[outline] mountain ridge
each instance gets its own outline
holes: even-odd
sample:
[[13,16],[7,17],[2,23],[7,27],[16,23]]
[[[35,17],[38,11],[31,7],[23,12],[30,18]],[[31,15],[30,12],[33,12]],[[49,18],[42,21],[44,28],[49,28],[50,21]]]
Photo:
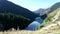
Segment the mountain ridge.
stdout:
[[34,13],[27,9],[17,5],[9,1],[5,0],[1,0],[0,3],[0,13],[11,13],[23,16],[32,20],[33,21],[37,16],[38,18],[38,15]]
[[[58,18],[58,13],[60,15],[60,2],[59,2],[53,5],[53,6],[48,9],[48,10],[46,10],[47,17],[45,19],[44,22],[40,26],[39,25],[37,29],[39,29],[46,26],[48,26],[49,24],[55,23],[57,20],[59,20],[60,18]],[[57,18],[58,18],[58,19]]]

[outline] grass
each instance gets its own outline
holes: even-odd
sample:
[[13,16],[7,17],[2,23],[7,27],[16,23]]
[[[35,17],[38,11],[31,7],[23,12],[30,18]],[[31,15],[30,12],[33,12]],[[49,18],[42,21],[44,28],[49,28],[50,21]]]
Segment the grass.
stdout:
[[10,30],[2,32],[0,32],[0,34],[60,34],[60,24],[59,26],[56,22],[57,25],[48,29],[43,30],[41,31],[40,29],[35,31],[25,30],[11,30],[10,32]]
[[[4,32],[0,32],[0,34],[60,34],[60,29],[59,29],[59,26],[57,26],[50,29],[49,30],[43,30],[44,31],[36,30],[36,31],[29,31],[30,30],[4,31]],[[57,27],[57,28],[56,28]]]
[[[54,16],[56,15],[56,13],[60,11],[60,8],[59,8],[48,14],[48,17],[45,19],[45,21],[44,21],[44,25],[46,25],[46,26],[52,23],[52,19],[55,19]],[[59,11],[58,10],[59,10]]]
[[[36,28],[37,30],[41,29],[41,28],[49,25],[52,24],[52,18],[53,20],[54,18],[54,17],[57,13],[58,12],[60,11],[60,8],[57,9],[53,11],[54,12],[49,13],[47,17],[41,25]],[[56,23],[56,21],[60,20],[60,19],[58,19],[54,22],[53,23]],[[59,16],[59,18],[60,18],[60,17]]]

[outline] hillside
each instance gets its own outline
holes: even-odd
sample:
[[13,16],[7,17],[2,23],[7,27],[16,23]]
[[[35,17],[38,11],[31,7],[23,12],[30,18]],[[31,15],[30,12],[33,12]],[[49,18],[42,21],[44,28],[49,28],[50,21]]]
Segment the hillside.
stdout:
[[43,15],[43,14],[45,11],[46,10],[41,8],[33,12],[39,15]]
[[14,13],[12,14],[20,15],[26,18],[31,19],[31,21],[34,21],[35,18],[39,16],[38,15],[27,9],[15,4],[12,2],[5,0],[0,0],[0,13]]
[[56,23],[56,20],[57,22],[60,18],[59,19],[60,15],[60,8],[57,9],[50,13],[48,15],[42,24],[40,26],[39,25],[37,29],[39,29],[43,27],[47,26],[51,24]]
[[41,28],[49,25],[56,22],[58,19],[59,21],[60,9],[60,4],[59,6],[60,3],[59,2],[50,7],[50,9],[46,10],[47,17],[45,19],[43,23],[39,26],[38,27],[37,29],[40,29]]
[[48,23],[48,25],[52,22],[54,22],[59,19],[60,12],[59,14],[60,10],[60,8],[57,8],[57,9],[52,12],[53,13],[48,14],[48,16],[45,20],[46,26]]
[[[16,27],[15,25],[12,25],[12,24],[16,24],[20,26],[20,28],[26,28],[24,27],[25,25],[28,26],[28,24],[30,24],[32,22],[31,20],[34,20],[36,18],[36,21],[39,22],[41,21],[41,19],[39,19],[40,18],[39,15],[35,14],[36,13],[30,12],[28,9],[25,9],[25,8],[18,6],[18,8],[16,7],[17,5],[14,4],[15,3],[9,2],[9,1],[5,1],[3,0],[3,1],[0,1],[1,2],[1,5],[0,6],[2,7],[2,9],[0,9],[1,10],[0,12],[0,23],[2,23],[3,22],[5,25],[7,24],[8,27],[10,27],[10,26],[15,26]],[[46,9],[46,12],[44,13],[44,15],[41,16],[41,18],[45,17],[44,20],[42,20],[43,21],[42,24],[38,26],[34,32],[33,30],[19,30],[19,28],[16,30],[14,28],[12,28],[6,31],[3,31],[3,32],[0,31],[0,34],[60,34],[60,2],[57,3],[50,7],[50,8]],[[14,9],[14,11],[12,10],[11,6],[16,6],[12,8],[16,8],[16,9]],[[7,6],[9,6],[10,8],[7,8]],[[8,5],[8,3],[12,5]],[[45,17],[45,15],[48,15]],[[6,6],[4,4],[6,4]],[[3,8],[4,6],[5,8]],[[11,10],[10,12],[9,10]],[[0,26],[2,25],[0,24]],[[0,29],[1,30],[2,28]],[[2,10],[2,9],[4,9]],[[1,13],[3,13],[1,14]],[[3,3],[2,2],[3,2]],[[7,2],[7,3],[6,3]],[[14,4],[14,5],[13,5]],[[20,7],[20,8],[19,7]],[[8,9],[8,10],[7,10]],[[21,10],[20,9],[21,9]],[[6,11],[5,11],[6,10]],[[29,11],[29,12],[28,11]],[[37,18],[36,18],[37,17]],[[32,18],[33,18],[33,19]],[[40,20],[40,21],[39,21]],[[5,24],[6,23],[6,24]],[[11,24],[10,23],[11,23]],[[17,23],[18,23],[18,24]],[[10,24],[10,25],[9,25]],[[23,25],[22,25],[23,24]],[[27,24],[27,25],[26,25]],[[8,25],[9,25],[9,26]],[[22,26],[23,26],[23,27]]]
[[60,2],[58,2],[54,4],[50,7],[46,9],[46,14],[48,14],[60,7]]
[[[19,27],[19,29],[25,29],[32,22],[35,20],[36,17],[41,17],[40,16],[27,9],[13,3],[14,3],[7,0],[0,0],[0,28],[4,30],[7,30],[13,27],[13,28],[16,28],[17,29]],[[3,28],[1,28],[2,26]],[[17,17],[17,16],[19,16]],[[28,18],[26,19],[26,18]],[[28,22],[28,21],[30,21]],[[22,18],[21,17],[22,17]],[[27,21],[26,21],[27,20]],[[3,26],[4,26],[4,27]]]
[[[5,14],[7,13],[0,13],[0,31],[3,31],[8,30],[12,28],[17,29],[17,28],[21,29],[25,29],[31,22],[30,19],[24,17],[20,15],[17,15],[9,13]],[[22,23],[21,24],[21,22],[22,22]],[[18,28],[18,26],[19,26],[19,27]]]
[[40,15],[41,19],[43,19],[43,20],[47,17],[46,10],[47,9],[43,9],[41,8],[33,12],[36,13],[34,14]]

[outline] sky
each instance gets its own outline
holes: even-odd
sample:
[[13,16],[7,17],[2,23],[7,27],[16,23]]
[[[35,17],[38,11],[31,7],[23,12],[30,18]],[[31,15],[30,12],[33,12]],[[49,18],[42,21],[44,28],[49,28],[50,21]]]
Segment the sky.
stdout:
[[60,0],[7,0],[10,1],[18,5],[28,9],[32,11],[35,11],[41,8],[45,9],[52,6],[54,4],[58,2],[60,2]]

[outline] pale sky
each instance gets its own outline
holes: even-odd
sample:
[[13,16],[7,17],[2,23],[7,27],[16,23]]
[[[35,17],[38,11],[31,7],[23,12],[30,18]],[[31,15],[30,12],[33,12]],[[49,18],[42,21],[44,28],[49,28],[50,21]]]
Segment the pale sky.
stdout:
[[32,11],[34,11],[40,8],[44,8],[45,9],[51,6],[57,2],[60,2],[60,0],[8,0],[16,4],[28,9]]

